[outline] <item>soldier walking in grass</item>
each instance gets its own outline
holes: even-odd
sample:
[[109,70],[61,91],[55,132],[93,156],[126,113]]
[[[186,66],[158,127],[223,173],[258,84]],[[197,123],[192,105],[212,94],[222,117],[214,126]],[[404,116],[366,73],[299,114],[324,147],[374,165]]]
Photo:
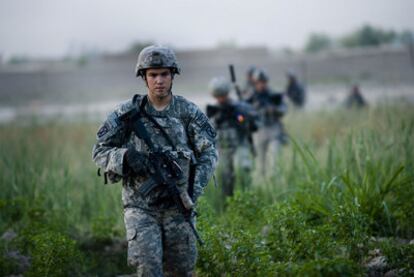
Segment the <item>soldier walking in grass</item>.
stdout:
[[182,97],[171,94],[174,77],[181,72],[174,53],[170,48],[159,46],[148,46],[140,52],[136,68],[136,75],[145,81],[147,88],[146,95],[136,95],[130,100],[122,104],[110,114],[97,133],[97,142],[93,149],[93,160],[103,171],[106,179],[113,183],[122,180],[122,197],[124,208],[124,218],[128,243],[128,263],[137,268],[138,276],[192,276],[196,261],[196,245],[197,233],[194,227],[194,206],[206,186],[214,171],[218,155],[215,146],[215,131],[205,114],[194,104]]
[[242,95],[243,99],[247,99],[252,96],[252,95],[254,91],[254,87],[253,74],[257,68],[253,65],[249,67],[246,73],[246,81],[245,86],[242,91]]
[[287,79],[286,91],[286,95],[297,108],[301,108],[305,105],[306,97],[306,92],[303,86],[299,81],[296,75],[293,71],[288,71],[286,75]]
[[281,120],[287,111],[287,107],[284,100],[283,94],[274,92],[269,88],[268,83],[269,78],[265,71],[261,69],[257,69],[253,75],[254,85],[255,89],[253,95],[247,100],[258,113],[260,120],[259,130],[253,135],[256,152],[257,150],[256,162],[256,166],[258,177],[271,177],[274,173],[276,165],[276,161],[280,146],[287,142],[287,135],[285,134],[283,125]]
[[358,84],[354,84],[350,92],[345,100],[345,104],[344,102],[346,108],[362,108],[368,105],[367,104],[367,103],[363,96],[361,92]]
[[235,188],[236,178],[236,174],[243,189],[250,183],[250,173],[253,167],[253,147],[251,138],[251,134],[257,130],[257,117],[255,111],[248,103],[231,99],[229,95],[232,87],[231,83],[223,77],[219,77],[211,80],[209,87],[212,95],[216,101],[216,105],[207,105],[207,115],[212,121],[217,131],[218,137],[218,147],[220,156],[220,160],[218,168],[219,180],[222,187],[222,193],[223,197],[232,196]]

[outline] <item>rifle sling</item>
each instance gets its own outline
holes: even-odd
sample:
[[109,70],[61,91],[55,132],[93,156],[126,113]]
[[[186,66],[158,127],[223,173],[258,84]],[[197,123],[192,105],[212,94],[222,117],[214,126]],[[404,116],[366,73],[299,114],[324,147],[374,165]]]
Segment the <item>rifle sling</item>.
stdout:
[[[156,151],[155,147],[151,140],[147,130],[146,130],[145,126],[140,119],[141,115],[145,117],[153,123],[155,127],[159,130],[164,137],[171,146],[174,151],[176,151],[176,148],[172,140],[163,128],[152,116],[147,113],[144,106],[148,103],[148,98],[146,94],[141,101],[140,105],[138,107],[137,98],[138,95],[134,95],[133,102],[136,108],[136,111],[130,119],[129,124],[131,125],[135,123],[136,128],[132,127],[137,136],[141,137],[148,146],[151,151]],[[190,196],[193,197],[195,172],[195,166],[192,162],[190,166],[190,171],[188,192]],[[148,190],[150,190],[153,185],[150,181],[143,189],[144,194],[148,194]]]
[[154,125],[162,134],[167,141],[171,146],[174,151],[176,151],[176,149],[175,145],[170,137],[166,132],[162,126],[150,115],[146,112],[145,107],[145,106],[148,102],[148,97],[149,96],[145,95],[142,100],[140,104],[139,110],[138,112],[140,113],[154,124]]

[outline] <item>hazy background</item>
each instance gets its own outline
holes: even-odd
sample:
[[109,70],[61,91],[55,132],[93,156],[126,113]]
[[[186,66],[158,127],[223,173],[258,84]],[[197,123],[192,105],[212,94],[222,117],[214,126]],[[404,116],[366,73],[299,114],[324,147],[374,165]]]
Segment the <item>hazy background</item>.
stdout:
[[146,92],[143,82],[134,77],[134,66],[139,49],[150,43],[161,43],[174,47],[184,72],[175,82],[174,91],[184,95],[201,105],[210,100],[207,90],[208,80],[217,75],[228,76],[228,63],[235,63],[239,82],[243,85],[245,72],[250,64],[265,68],[270,74],[272,88],[283,92],[285,85],[285,71],[293,69],[305,84],[309,93],[307,109],[319,108],[341,102],[352,83],[360,83],[369,100],[376,101],[389,97],[404,97],[412,101],[414,74],[414,54],[412,44],[414,2],[409,0],[330,1],[326,0],[302,1],[297,0],[283,1],[216,1],[165,0],[155,1],[103,1],[1,0],[0,5],[0,121],[8,121],[22,114],[29,115],[38,114],[54,116],[61,113],[72,114],[86,113],[100,118],[118,102],[129,97],[137,91]]
[[175,0],[142,1],[138,0],[91,0],[87,1],[77,0],[67,1],[45,0],[32,1],[22,0],[1,0],[0,5],[0,52],[3,56],[20,55],[56,57],[75,53],[82,50],[121,51],[136,41],[153,41],[172,45],[178,48],[199,48],[212,47],[220,43],[231,41],[241,46],[254,45],[264,45],[270,47],[286,47],[301,48],[310,32],[323,32],[334,36],[349,32],[365,23],[369,23],[387,28],[402,29],[414,29],[414,20],[412,16],[414,9],[414,2],[410,0],[367,0],[363,1],[353,0],[344,1],[320,0],[305,1],[301,0],[261,0],[255,1],[237,0],[211,0],[207,1]]

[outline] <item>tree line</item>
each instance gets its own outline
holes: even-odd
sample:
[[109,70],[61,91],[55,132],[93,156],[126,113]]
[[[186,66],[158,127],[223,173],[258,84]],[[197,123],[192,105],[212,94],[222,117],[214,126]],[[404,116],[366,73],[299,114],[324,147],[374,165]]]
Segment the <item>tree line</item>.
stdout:
[[310,53],[316,53],[325,50],[329,50],[335,48],[345,48],[368,47],[373,47],[390,44],[401,45],[406,45],[413,44],[414,36],[413,32],[410,30],[397,31],[389,29],[389,30],[367,24],[351,32],[337,38],[332,37],[324,33],[319,32],[310,34],[304,46],[304,51]]

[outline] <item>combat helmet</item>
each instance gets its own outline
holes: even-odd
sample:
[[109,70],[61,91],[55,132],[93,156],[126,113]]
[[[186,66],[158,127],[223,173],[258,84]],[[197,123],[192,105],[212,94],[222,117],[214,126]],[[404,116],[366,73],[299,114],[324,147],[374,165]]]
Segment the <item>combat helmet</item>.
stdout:
[[297,78],[297,74],[295,70],[294,69],[290,69],[286,71],[286,76],[291,79],[295,79]]
[[176,56],[172,49],[164,46],[158,45],[150,45],[152,46],[145,47],[139,54],[135,72],[137,77],[144,77],[144,73],[146,69],[155,68],[170,68],[173,74],[180,74],[181,70],[177,62]]
[[212,79],[209,84],[209,89],[211,93],[214,97],[227,96],[229,93],[231,89],[231,85],[229,81],[228,81],[223,77],[216,77]]
[[246,72],[246,74],[248,77],[252,77],[254,73],[257,69],[257,67],[253,65],[249,66]]
[[256,69],[253,74],[252,78],[255,82],[257,81],[261,81],[266,82],[270,79],[269,78],[266,72],[262,69]]

